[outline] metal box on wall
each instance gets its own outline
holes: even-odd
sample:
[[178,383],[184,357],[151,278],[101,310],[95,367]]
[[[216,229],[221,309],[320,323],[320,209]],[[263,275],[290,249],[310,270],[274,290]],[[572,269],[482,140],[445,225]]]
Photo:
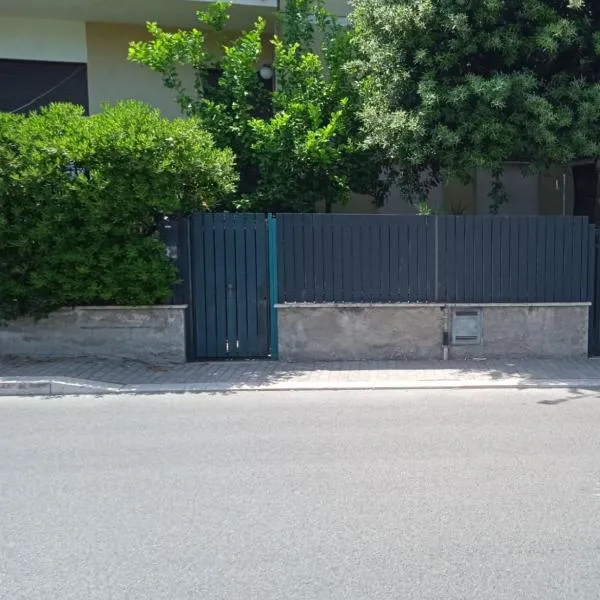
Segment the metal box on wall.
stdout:
[[453,311],[451,327],[453,345],[459,345],[480,344],[482,341],[482,313],[481,309],[457,309]]

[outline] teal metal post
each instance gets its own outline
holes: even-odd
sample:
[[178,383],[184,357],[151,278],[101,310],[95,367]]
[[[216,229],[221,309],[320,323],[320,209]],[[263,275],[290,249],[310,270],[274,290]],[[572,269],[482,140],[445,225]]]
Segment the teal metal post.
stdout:
[[267,219],[268,227],[268,244],[269,266],[270,313],[271,354],[271,359],[278,360],[278,334],[277,311],[275,307],[278,301],[278,264],[277,241],[277,220],[270,212]]

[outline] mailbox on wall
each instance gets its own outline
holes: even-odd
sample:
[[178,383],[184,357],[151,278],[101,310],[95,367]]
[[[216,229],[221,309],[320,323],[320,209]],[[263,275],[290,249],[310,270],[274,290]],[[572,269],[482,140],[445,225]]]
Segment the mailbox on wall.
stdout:
[[482,340],[482,315],[481,310],[471,310],[460,309],[454,311],[452,315],[452,345],[480,344]]

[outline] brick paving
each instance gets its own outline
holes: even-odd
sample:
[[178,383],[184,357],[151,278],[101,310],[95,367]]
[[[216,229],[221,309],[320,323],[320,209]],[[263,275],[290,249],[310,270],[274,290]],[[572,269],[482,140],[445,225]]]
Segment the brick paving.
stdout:
[[537,360],[483,360],[436,362],[404,361],[324,362],[289,364],[272,361],[240,361],[202,362],[171,366],[155,366],[133,361],[83,359],[38,359],[6,358],[0,361],[0,384],[10,381],[44,380],[97,383],[124,388],[133,391],[180,391],[191,390],[280,389],[381,388],[467,386],[535,385],[554,382],[566,385],[584,384],[600,386],[600,359]]

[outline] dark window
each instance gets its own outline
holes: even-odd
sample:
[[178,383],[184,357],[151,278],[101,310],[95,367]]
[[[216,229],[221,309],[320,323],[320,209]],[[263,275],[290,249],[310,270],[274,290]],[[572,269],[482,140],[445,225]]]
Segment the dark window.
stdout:
[[214,68],[208,69],[207,78],[207,84],[212,87],[216,87],[220,78],[222,74],[222,69]]
[[87,114],[89,110],[87,75],[87,65],[80,63],[68,63],[14,60],[0,59],[0,111],[7,112],[19,112],[26,113],[54,102],[68,102],[83,106]]
[[594,163],[573,166],[574,188],[575,197],[574,200],[574,209],[573,214],[576,216],[587,216],[591,223],[594,223],[596,219],[596,168]]

